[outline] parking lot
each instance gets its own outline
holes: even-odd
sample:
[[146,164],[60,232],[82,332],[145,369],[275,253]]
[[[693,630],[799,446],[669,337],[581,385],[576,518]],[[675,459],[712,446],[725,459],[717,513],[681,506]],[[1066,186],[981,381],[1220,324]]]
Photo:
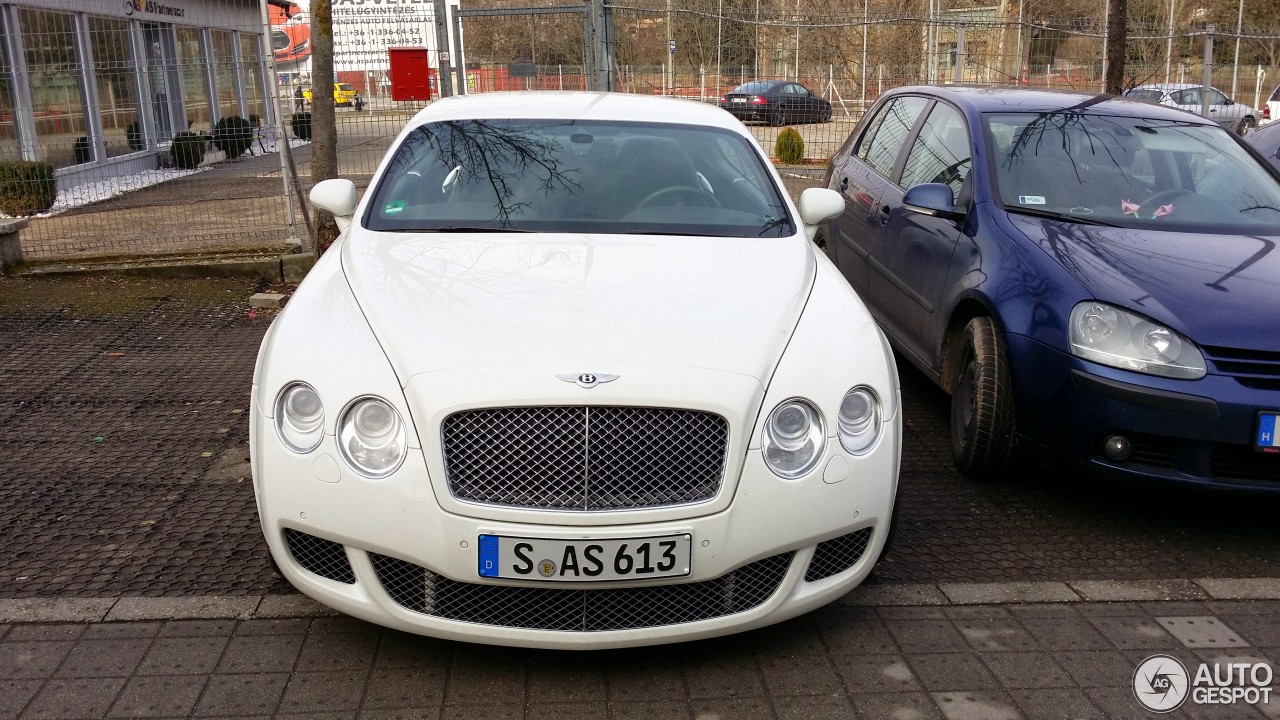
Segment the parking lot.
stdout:
[[[7,598],[290,594],[292,590],[271,569],[257,522],[247,460],[247,405],[256,349],[273,315],[248,311],[247,299],[256,284],[240,280],[70,279],[0,279],[0,435],[3,439],[0,530],[0,595]],[[1280,534],[1275,533],[1275,500],[1121,484],[1071,468],[1034,467],[1010,483],[976,484],[953,471],[947,438],[948,398],[911,369],[903,366],[904,450],[899,495],[902,510],[896,542],[870,580],[880,584],[1057,580],[1156,580],[1178,578],[1280,576]]]

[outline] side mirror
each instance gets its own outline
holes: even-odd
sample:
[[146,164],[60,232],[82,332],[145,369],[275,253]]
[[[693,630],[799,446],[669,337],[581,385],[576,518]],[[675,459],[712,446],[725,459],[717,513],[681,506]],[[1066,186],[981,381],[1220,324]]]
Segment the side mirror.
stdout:
[[955,207],[955,196],[950,186],[942,183],[926,183],[914,186],[905,193],[903,200],[904,208],[910,211],[951,220],[960,220],[966,215],[965,210]]
[[819,225],[837,217],[843,213],[845,206],[844,197],[836,191],[826,188],[809,188],[802,192],[798,205],[799,214],[807,236],[811,241],[816,234]]
[[352,181],[344,179],[329,179],[316,184],[312,189],[309,195],[311,202],[316,208],[330,212],[334,217],[340,231],[345,232],[351,224],[357,203],[357,197],[355,185]]

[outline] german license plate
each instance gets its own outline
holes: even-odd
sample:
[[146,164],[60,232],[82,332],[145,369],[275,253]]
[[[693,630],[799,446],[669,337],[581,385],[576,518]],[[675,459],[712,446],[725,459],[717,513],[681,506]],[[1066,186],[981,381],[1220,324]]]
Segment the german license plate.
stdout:
[[1263,452],[1280,452],[1280,412],[1260,412],[1258,419],[1255,448]]
[[732,103],[745,103],[747,99],[743,98],[731,98]]
[[512,579],[577,582],[641,579],[684,576],[690,573],[691,537],[688,533],[664,536],[599,540],[560,540],[490,535],[480,535],[478,539],[478,570],[481,577]]

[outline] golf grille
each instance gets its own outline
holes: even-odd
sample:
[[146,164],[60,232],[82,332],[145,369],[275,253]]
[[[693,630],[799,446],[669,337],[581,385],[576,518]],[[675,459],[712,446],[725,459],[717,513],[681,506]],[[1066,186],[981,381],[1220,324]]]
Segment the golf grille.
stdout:
[[793,553],[788,552],[751,563],[713,580],[692,583],[613,589],[569,589],[475,584],[449,580],[407,561],[370,553],[370,559],[385,590],[396,603],[412,611],[441,618],[484,625],[545,630],[588,632],[665,626],[705,620],[740,613],[761,605],[776,591],[789,566]]
[[712,413],[688,410],[633,407],[554,406],[488,409],[459,412],[447,417],[442,426],[444,458],[449,489],[457,499],[495,505],[584,511],[655,507],[700,502],[716,496],[724,474],[728,435],[727,421]]
[[285,529],[284,533],[287,545],[294,560],[305,569],[324,578],[348,584],[355,584],[354,574],[346,555],[343,545],[292,529]]
[[818,545],[806,571],[805,580],[811,582],[833,576],[850,568],[861,558],[870,541],[872,528],[865,528],[855,532],[823,542]]

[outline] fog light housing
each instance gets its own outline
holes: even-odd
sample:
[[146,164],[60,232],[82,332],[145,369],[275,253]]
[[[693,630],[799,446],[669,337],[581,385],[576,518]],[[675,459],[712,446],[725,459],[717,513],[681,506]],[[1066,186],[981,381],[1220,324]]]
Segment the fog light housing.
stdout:
[[1122,461],[1128,459],[1133,453],[1132,443],[1126,436],[1116,434],[1108,436],[1104,441],[1103,446],[1103,454],[1109,459],[1117,461]]

